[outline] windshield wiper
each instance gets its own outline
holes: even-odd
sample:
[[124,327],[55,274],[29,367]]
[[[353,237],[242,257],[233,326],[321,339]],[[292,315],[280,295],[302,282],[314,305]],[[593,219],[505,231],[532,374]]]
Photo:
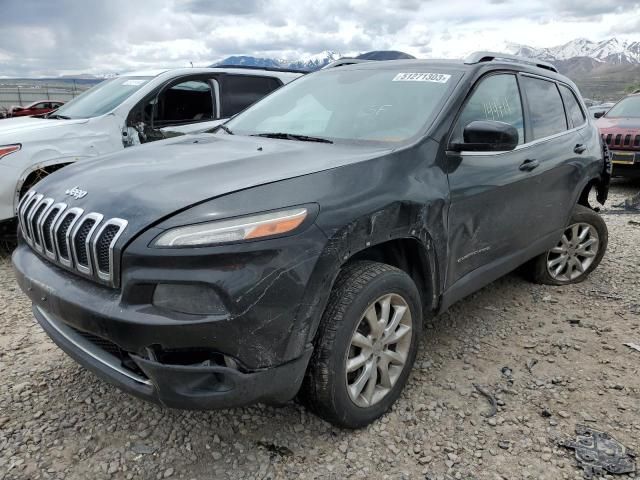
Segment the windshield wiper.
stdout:
[[70,117],[58,114],[52,114],[54,115],[49,115],[45,118],[52,119],[60,119],[69,120],[72,118]]
[[213,133],[214,133],[221,129],[222,130],[226,132],[226,133],[230,135],[234,135],[234,134],[231,129],[229,129],[226,125],[222,124],[219,125],[213,128]]
[[253,136],[271,138],[279,139],[304,141],[311,142],[315,142],[333,144],[333,141],[324,138],[295,134],[287,133],[276,132],[272,133],[262,133],[250,135]]

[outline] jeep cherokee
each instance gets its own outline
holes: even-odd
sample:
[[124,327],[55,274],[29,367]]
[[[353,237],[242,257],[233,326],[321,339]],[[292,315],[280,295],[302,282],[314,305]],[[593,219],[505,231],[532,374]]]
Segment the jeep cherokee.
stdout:
[[454,302],[523,264],[534,281],[557,286],[582,281],[599,264],[607,245],[607,226],[588,205],[588,194],[594,187],[601,204],[607,195],[610,170],[599,135],[574,84],[548,64],[484,52],[462,61],[413,60],[361,63],[312,73],[278,90],[212,132],[171,139],[112,155],[109,161],[85,161],[45,178],[26,195],[19,208],[21,241],[12,257],[20,286],[31,299],[36,319],[57,345],[84,366],[129,393],[171,407],[197,409],[231,407],[259,401],[281,403],[298,395],[312,410],[335,425],[364,427],[389,409],[405,385],[415,357],[424,316],[440,313]]
[[596,125],[599,129],[603,140],[609,148],[613,167],[613,175],[631,178],[640,178],[640,93],[636,93],[622,99],[604,114],[599,116]]

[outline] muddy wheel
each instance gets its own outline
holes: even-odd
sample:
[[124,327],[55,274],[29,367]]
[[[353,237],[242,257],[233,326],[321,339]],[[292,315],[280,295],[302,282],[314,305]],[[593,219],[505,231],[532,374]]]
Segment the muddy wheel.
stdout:
[[420,298],[415,284],[407,274],[392,266],[369,261],[352,263],[346,267],[338,277],[322,319],[317,336],[315,348],[301,392],[301,399],[319,416],[340,427],[357,428],[366,426],[386,412],[399,396],[406,382],[414,361],[421,332],[422,318]]
[[551,285],[563,285],[582,282],[598,266],[606,250],[608,242],[608,231],[605,223],[599,214],[588,208],[577,204],[568,226],[563,233],[557,245],[553,248],[535,258],[529,265],[530,276],[534,282]]

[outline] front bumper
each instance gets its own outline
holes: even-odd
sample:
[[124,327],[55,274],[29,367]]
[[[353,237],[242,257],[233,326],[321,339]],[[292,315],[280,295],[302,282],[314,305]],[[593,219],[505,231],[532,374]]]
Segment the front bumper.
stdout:
[[[304,261],[284,264],[288,251],[269,255],[271,262],[252,263],[251,270],[238,267],[238,256],[231,257],[235,263],[233,269],[208,264],[192,265],[174,258],[167,265],[141,266],[127,270],[127,280],[122,290],[111,289],[68,272],[44,259],[25,244],[20,244],[13,254],[13,263],[19,285],[32,301],[36,318],[55,343],[81,364],[109,382],[134,395],[170,407],[193,409],[225,408],[259,402],[282,402],[291,399],[299,389],[313,347],[299,329],[295,314],[298,305],[297,294],[304,291],[312,268]],[[182,315],[157,308],[147,302],[149,296],[140,294],[151,283],[168,278],[175,281],[195,278],[205,272],[211,282],[224,283],[224,291],[234,295],[229,299],[239,310],[228,315]],[[260,283],[260,277],[269,280],[262,289],[255,289],[239,303],[233,287],[245,292],[247,288]],[[218,356],[195,360],[193,350],[204,350]],[[305,248],[304,241],[300,241],[296,248]]]
[[168,365],[133,355],[129,356],[139,368],[139,372],[123,367],[121,359],[96,345],[57,317],[34,305],[33,312],[38,322],[55,343],[72,358],[107,382],[136,397],[172,408],[201,410],[236,407],[258,402],[284,402],[294,397],[301,384],[309,358],[312,352],[310,348],[299,358],[281,366],[250,373],[243,373],[231,368],[219,366],[200,366]]
[[617,177],[636,178],[640,178],[640,151],[635,151],[629,150],[625,151],[611,150],[611,157],[613,165],[613,169],[612,176]]

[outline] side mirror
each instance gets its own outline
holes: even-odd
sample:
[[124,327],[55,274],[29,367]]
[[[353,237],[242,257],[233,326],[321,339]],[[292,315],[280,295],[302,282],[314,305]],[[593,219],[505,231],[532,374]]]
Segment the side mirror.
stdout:
[[463,131],[463,137],[464,143],[451,144],[451,149],[455,151],[473,151],[484,152],[507,151],[515,149],[518,144],[519,136],[517,129],[511,125],[503,122],[495,121],[473,121],[466,126]]
[[594,118],[598,119],[602,117],[603,117],[606,112],[600,111],[594,113]]

